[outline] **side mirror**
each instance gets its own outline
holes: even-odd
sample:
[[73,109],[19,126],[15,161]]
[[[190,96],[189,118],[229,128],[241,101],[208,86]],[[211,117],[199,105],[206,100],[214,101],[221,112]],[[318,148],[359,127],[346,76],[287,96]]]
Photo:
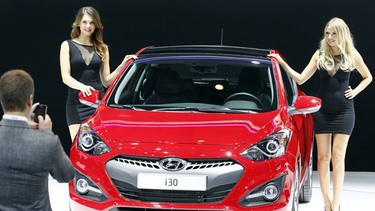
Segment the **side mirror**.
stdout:
[[100,102],[99,97],[100,97],[100,93],[99,90],[95,90],[90,93],[93,93],[89,96],[83,96],[83,93],[81,92],[78,93],[78,97],[80,102],[81,103],[88,106],[92,107],[97,108]]
[[316,112],[320,109],[321,105],[321,99],[316,97],[310,96],[298,96],[294,105],[294,108],[290,109],[289,113],[292,115],[297,114],[304,114],[304,115]]

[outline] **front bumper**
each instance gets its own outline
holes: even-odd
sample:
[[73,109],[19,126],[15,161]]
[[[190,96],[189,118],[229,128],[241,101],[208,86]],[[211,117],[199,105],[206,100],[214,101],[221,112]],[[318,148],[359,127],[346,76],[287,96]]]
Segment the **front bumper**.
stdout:
[[[177,159],[180,163],[184,162],[184,169],[177,171],[168,171],[162,168],[161,162],[169,159],[153,159],[141,157],[131,157],[121,156],[110,160],[106,165],[106,171],[118,190],[124,198],[131,200],[136,200],[146,202],[186,203],[192,203],[201,204],[222,201],[231,191],[238,182],[243,172],[243,168],[240,164],[228,159],[211,159],[207,160],[201,159],[194,159],[183,160]],[[139,174],[148,175],[152,181],[160,177],[159,181],[153,181],[153,183],[158,183],[161,188],[167,188],[163,190],[151,188],[138,188],[140,180]],[[194,181],[197,183],[203,182],[206,188],[202,190],[193,188],[193,184],[188,184]],[[186,184],[184,189],[175,189],[181,186],[184,180],[179,180],[185,178]],[[198,176],[200,181],[192,180]],[[177,184],[172,184],[173,180]],[[168,165],[172,165],[170,162]]]
[[[260,210],[264,211],[271,210],[291,210],[293,185],[295,166],[289,163],[296,163],[294,157],[287,154],[282,157],[264,162],[251,162],[244,158],[238,162],[230,159],[222,159],[200,160],[188,160],[191,165],[190,169],[179,173],[184,174],[190,171],[194,174],[201,174],[208,175],[207,180],[207,191],[175,191],[145,190],[137,188],[137,176],[139,172],[145,172],[158,174],[165,173],[165,170],[158,168],[158,159],[153,158],[148,159],[144,158],[127,156],[118,156],[108,161],[105,166],[93,163],[87,162],[87,165],[76,165],[76,169],[94,182],[107,198],[105,201],[92,200],[77,193],[74,182],[69,183],[70,199],[70,206],[73,211],[80,210],[99,210],[114,211],[118,210],[139,211],[157,211],[178,210],[182,211],[197,210],[213,211],[226,210],[232,210],[236,211],[247,210]],[[282,186],[282,192],[276,201],[268,204],[247,207],[240,205],[240,201],[252,191],[263,184],[283,176],[285,176]]]

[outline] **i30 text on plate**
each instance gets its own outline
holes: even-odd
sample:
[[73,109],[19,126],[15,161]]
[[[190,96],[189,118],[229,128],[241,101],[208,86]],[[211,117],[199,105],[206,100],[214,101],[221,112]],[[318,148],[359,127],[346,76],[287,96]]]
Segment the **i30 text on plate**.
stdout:
[[81,98],[82,103],[97,107],[96,111],[87,121],[82,124],[71,149],[70,157],[76,169],[75,179],[69,184],[70,198],[70,206],[72,210],[126,210],[135,211],[200,210],[213,211],[226,210],[297,211],[299,201],[307,202],[311,199],[312,177],[313,122],[311,114],[320,108],[320,99],[306,95],[298,89],[296,85],[280,68],[276,60],[266,56],[277,51],[270,50],[228,46],[193,46],[146,47],[137,53],[138,59],[127,66],[108,89],[102,100]]

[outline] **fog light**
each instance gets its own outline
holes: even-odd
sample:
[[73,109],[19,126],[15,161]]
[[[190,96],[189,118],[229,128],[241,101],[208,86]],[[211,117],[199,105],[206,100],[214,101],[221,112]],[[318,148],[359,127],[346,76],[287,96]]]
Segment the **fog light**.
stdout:
[[76,184],[76,188],[79,193],[82,194],[86,194],[89,190],[89,186],[87,181],[86,180],[81,178],[82,179],[77,180]]
[[264,195],[265,199],[269,200],[273,200],[277,198],[279,194],[278,188],[274,185],[269,185],[265,187],[264,191]]
[[285,179],[285,175],[272,179],[267,182],[262,184],[255,188],[239,201],[239,204],[243,206],[250,207],[259,206],[273,203],[279,199],[282,193],[283,188]]
[[89,178],[85,176],[77,170],[75,176],[74,180],[74,184],[76,193],[81,197],[88,199],[102,202],[108,199],[107,197],[99,187]]

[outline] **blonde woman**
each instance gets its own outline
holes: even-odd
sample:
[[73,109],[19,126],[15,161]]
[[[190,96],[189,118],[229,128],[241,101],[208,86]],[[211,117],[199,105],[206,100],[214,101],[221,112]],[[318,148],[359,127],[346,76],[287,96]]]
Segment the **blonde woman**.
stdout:
[[82,7],[78,12],[72,27],[71,36],[71,40],[66,40],[61,44],[60,55],[60,66],[63,83],[69,87],[66,105],[66,117],[72,141],[79,130],[79,125],[96,110],[82,104],[78,101],[78,94],[81,90],[84,96],[89,96],[94,89],[99,90],[102,97],[105,88],[111,84],[118,74],[124,67],[127,62],[132,59],[138,59],[133,55],[126,55],[121,64],[110,74],[109,56],[108,47],[104,42],[102,37],[103,25],[100,18],[100,15],[96,9],[92,7]]
[[[340,198],[344,180],[345,168],[345,158],[348,142],[354,126],[355,116],[353,98],[366,88],[372,80],[372,76],[361,56],[354,46],[353,40],[348,26],[342,19],[334,17],[326,25],[324,29],[324,37],[320,43],[320,48],[313,55],[310,61],[304,70],[300,73],[294,70],[277,54],[270,54],[269,56],[275,58],[290,77],[300,85],[307,81],[317,70],[320,77],[320,90],[318,95],[322,100],[322,106],[318,113],[313,114],[314,120],[318,157],[318,161],[317,166],[321,189],[324,201],[324,207],[325,211],[335,211],[340,210]],[[350,73],[355,69],[362,75],[362,81],[353,89],[349,84]],[[332,165],[333,195],[331,199],[330,195],[330,163],[332,160]]]

